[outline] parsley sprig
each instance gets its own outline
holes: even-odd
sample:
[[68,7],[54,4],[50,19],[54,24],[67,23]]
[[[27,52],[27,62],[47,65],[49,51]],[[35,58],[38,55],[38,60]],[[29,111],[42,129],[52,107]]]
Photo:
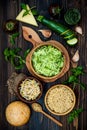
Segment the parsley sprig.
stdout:
[[10,42],[13,46],[15,43],[15,39],[19,36],[19,32],[15,33],[11,35],[10,36]]
[[65,82],[64,80],[64,84],[71,85],[73,86],[73,90],[78,84],[84,91],[86,89],[86,85],[79,80],[79,76],[84,74],[84,71],[82,66],[77,66],[79,67],[73,68],[71,70],[71,74]]
[[33,8],[28,9],[26,4],[22,3],[21,6],[21,8],[25,10],[22,17],[26,16],[26,15],[30,14],[31,11],[33,15],[37,15],[38,14],[36,9],[35,11],[36,6],[32,7]]
[[83,111],[83,108],[77,108],[79,109],[74,109],[69,115],[68,119],[68,123],[72,123],[74,119],[80,115],[80,113],[84,112]]
[[27,55],[30,51],[30,49],[26,50],[23,55],[22,57],[21,54],[22,49],[17,47],[18,48],[6,48],[4,51],[5,60],[10,62],[15,68],[16,69],[22,69],[24,67],[25,63],[25,59]]

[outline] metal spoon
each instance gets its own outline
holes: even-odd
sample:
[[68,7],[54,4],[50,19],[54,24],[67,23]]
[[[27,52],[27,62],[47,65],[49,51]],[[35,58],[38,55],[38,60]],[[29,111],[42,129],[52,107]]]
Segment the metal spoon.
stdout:
[[38,103],[34,103],[31,105],[33,110],[37,112],[40,112],[50,119],[58,125],[62,127],[62,123],[57,120],[42,110],[42,106]]

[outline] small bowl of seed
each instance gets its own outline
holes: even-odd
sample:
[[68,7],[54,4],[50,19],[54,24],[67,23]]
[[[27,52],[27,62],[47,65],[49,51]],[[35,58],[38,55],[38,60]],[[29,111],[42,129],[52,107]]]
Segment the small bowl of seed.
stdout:
[[20,100],[21,100],[26,103],[31,103],[36,102],[36,100],[40,99],[41,95],[42,95],[43,89],[42,85],[40,81],[33,77],[28,77],[24,79],[18,84],[17,89],[17,94]]

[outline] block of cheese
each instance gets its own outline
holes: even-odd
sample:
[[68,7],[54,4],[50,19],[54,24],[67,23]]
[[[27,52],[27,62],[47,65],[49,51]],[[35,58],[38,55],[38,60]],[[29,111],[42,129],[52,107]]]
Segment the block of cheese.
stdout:
[[29,9],[29,14],[28,14],[25,16],[23,16],[23,15],[25,11],[23,8],[22,10],[18,15],[16,18],[16,20],[30,24],[35,26],[39,26],[38,25],[33,15],[29,6],[27,5],[26,4],[28,11]]

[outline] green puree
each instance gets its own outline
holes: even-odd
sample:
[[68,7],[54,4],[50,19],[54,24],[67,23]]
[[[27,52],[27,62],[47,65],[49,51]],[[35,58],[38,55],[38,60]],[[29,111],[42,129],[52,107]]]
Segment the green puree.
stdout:
[[53,76],[57,75],[61,70],[63,67],[64,63],[64,59],[63,55],[60,50],[59,50],[55,47],[51,45],[44,45],[36,49],[32,56],[32,61],[33,67],[36,72],[41,75],[50,77]]

